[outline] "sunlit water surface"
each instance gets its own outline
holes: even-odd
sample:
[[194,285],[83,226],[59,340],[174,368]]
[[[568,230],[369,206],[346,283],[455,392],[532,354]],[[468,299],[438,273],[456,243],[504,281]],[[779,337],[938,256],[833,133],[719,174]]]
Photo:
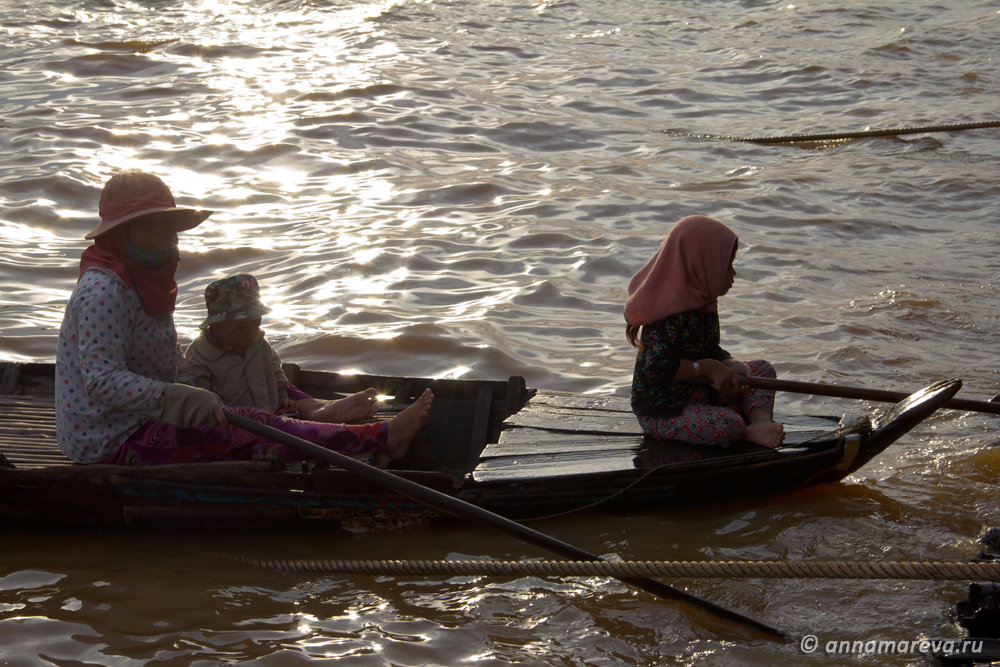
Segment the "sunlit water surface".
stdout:
[[[627,395],[633,356],[622,335],[621,310],[628,278],[652,254],[672,222],[693,212],[719,217],[741,236],[737,283],[721,307],[725,346],[737,356],[771,359],[785,378],[904,390],[944,377],[962,377],[965,397],[987,399],[999,391],[1000,256],[996,233],[1000,196],[999,130],[926,133],[825,144],[759,145],[704,136],[771,136],[997,120],[999,12],[993,1],[842,3],[473,0],[356,2],[333,0],[64,2],[0,3],[0,359],[48,361],[104,180],[117,169],[134,166],[161,174],[181,202],[219,211],[183,238],[177,325],[189,339],[204,316],[203,288],[214,278],[242,270],[256,274],[271,312],[264,325],[283,358],[319,370],[490,379],[519,375],[540,388]],[[332,535],[4,535],[0,554],[0,657],[12,664],[299,664],[311,659],[349,658],[345,664],[826,664],[825,642],[961,637],[951,609],[967,592],[963,582],[703,580],[672,583],[798,636],[814,633],[821,647],[811,655],[603,579],[356,577],[291,574],[248,568],[228,556],[402,558],[541,556],[535,548],[453,523],[348,538]],[[767,501],[689,511],[561,518],[533,526],[593,552],[642,559],[739,559],[954,560],[972,557],[983,528],[997,524],[998,421],[982,414],[942,411],[844,483]],[[783,393],[779,411],[839,414],[866,406]],[[924,655],[861,657],[869,664],[925,664]]]

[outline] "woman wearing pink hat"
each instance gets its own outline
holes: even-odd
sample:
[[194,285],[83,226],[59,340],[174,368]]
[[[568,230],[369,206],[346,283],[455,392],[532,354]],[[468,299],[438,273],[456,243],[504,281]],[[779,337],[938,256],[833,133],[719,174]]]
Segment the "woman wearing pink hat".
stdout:
[[775,377],[774,368],[766,361],[737,362],[721,347],[717,299],[728,292],[736,275],[733,266],[738,244],[737,235],[719,221],[704,216],[689,216],[674,225],[655,255],[630,280],[625,311],[627,339],[637,350],[632,389],[632,408],[645,433],[652,438],[706,445],[726,446],[742,439],[772,448],[780,445],[784,436],[782,425],[772,421],[773,391],[748,389],[739,378],[753,376]]
[[[156,176],[138,171],[127,171],[114,175],[103,187],[99,207],[101,221],[85,238],[95,241],[81,256],[80,276],[67,307],[59,334],[56,367],[56,424],[60,449],[78,463],[163,463],[252,458],[276,447],[288,459],[298,455],[227,424],[218,395],[187,384],[173,319],[177,291],[178,233],[195,228],[213,212],[177,207],[169,188]],[[327,424],[283,418],[253,407],[230,409],[297,436],[345,453],[373,450],[399,459],[428,417],[433,397],[429,390],[390,422],[357,425]]]

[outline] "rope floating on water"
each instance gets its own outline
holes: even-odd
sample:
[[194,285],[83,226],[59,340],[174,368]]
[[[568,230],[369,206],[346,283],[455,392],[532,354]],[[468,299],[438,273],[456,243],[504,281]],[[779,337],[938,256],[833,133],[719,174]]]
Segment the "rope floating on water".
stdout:
[[760,137],[744,137],[713,135],[691,135],[696,137],[763,144],[836,141],[862,138],[895,136],[907,134],[958,131],[965,130],[1000,127],[1000,120],[978,122],[914,127],[907,127],[877,130],[815,134],[797,134],[780,136]]
[[286,560],[237,557],[240,562],[252,566],[294,572],[381,575],[432,575],[579,576],[696,578],[812,578],[835,579],[890,579],[1000,582],[1000,562],[867,562],[845,561],[581,561],[425,560]]

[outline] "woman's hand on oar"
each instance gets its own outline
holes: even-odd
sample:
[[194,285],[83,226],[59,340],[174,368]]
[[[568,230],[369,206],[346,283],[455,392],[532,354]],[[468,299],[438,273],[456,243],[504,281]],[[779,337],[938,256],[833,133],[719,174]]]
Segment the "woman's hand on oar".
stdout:
[[[368,480],[441,511],[473,520],[501,530],[564,557],[576,560],[603,560],[595,555],[458,498],[435,490],[281,431],[230,411],[225,411],[230,423],[269,440],[296,450],[314,458],[326,461]],[[653,579],[627,577],[620,580],[665,599],[682,600],[730,621],[734,621],[776,638],[787,639],[787,635],[772,627]]]
[[[796,393],[896,403],[906,398],[908,393],[839,385],[794,381],[757,377],[752,377],[747,380],[749,387],[791,392]],[[952,409],[1000,415],[1000,402],[982,401],[953,398],[945,402],[943,407]]]
[[201,425],[207,425],[225,427],[229,425],[225,417],[224,405],[219,396],[210,390],[181,383],[167,383],[162,390],[162,407],[157,419],[184,428]]

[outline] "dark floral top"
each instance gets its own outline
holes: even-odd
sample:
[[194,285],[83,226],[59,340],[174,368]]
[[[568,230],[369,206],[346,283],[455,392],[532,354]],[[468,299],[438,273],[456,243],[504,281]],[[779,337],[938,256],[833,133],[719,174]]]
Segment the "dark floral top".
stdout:
[[697,387],[708,388],[714,399],[715,390],[709,385],[685,381],[674,381],[681,360],[694,360],[710,358],[722,361],[729,359],[731,355],[720,347],[720,333],[718,313],[693,310],[668,316],[642,327],[640,350],[637,355],[632,384],[632,408],[636,415],[655,417],[669,417],[679,415]]

